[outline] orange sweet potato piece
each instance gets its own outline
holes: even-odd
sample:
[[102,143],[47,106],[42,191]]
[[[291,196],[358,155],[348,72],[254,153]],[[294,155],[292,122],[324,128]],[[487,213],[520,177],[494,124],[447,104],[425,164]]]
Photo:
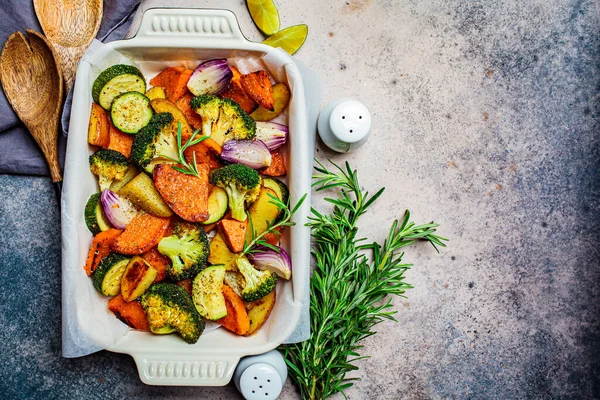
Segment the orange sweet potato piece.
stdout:
[[88,276],[90,276],[96,268],[100,261],[111,252],[111,247],[113,240],[123,232],[123,231],[112,228],[99,233],[93,238],[88,254],[84,268]]
[[[160,282],[166,278],[166,270],[170,263],[170,259],[159,252],[156,247],[154,247],[141,255],[141,257],[154,267],[157,271],[157,275],[154,282]],[[167,232],[162,236],[170,236]]]
[[122,254],[131,255],[141,254],[148,251],[158,243],[163,236],[169,225],[170,218],[159,217],[146,213],[138,213],[126,227],[122,234],[118,236],[112,244],[112,249],[118,253]]
[[118,151],[126,157],[129,158],[131,153],[132,146],[135,135],[132,135],[124,133],[114,126],[114,124],[110,121],[109,140],[108,149],[110,149]]
[[243,221],[239,221],[232,219],[222,219],[218,225],[219,232],[225,241],[229,249],[234,253],[239,253],[243,251],[244,242],[246,237],[246,231],[248,224],[248,220]]
[[153,86],[159,86],[164,88],[168,101],[175,102],[188,92],[187,83],[193,72],[192,70],[182,67],[172,67],[164,70],[159,74],[150,80],[150,84]]
[[165,201],[174,212],[184,220],[192,222],[200,222],[205,221],[209,218],[208,205],[208,191],[209,187],[208,176],[210,168],[207,164],[198,164],[198,170],[199,176],[185,174],[174,169],[171,164],[160,164],[155,167],[153,174],[154,182],[157,189]]
[[242,75],[240,78],[241,85],[248,95],[261,106],[268,110],[273,111],[274,107],[273,89],[267,72],[263,70],[259,70],[248,74]]
[[221,93],[221,97],[228,98],[239,104],[242,109],[248,114],[252,113],[257,107],[257,102],[244,90],[240,81],[236,81],[232,80],[226,89]]
[[282,154],[279,149],[274,149],[276,150],[271,151],[272,161],[270,166],[260,172],[264,175],[277,177],[284,176],[288,173],[285,166],[285,161]]
[[281,235],[282,227],[278,228],[274,230],[280,233],[278,234],[269,232],[264,235],[264,240],[268,243],[272,245],[277,245],[279,244]]
[[250,323],[244,302],[240,296],[227,285],[223,285],[223,293],[225,298],[225,302],[227,310],[227,315],[216,321],[227,329],[239,335],[243,335],[249,331]]
[[137,301],[125,302],[121,294],[118,295],[110,299],[108,303],[108,308],[115,314],[117,318],[132,328],[143,331],[149,331],[149,324],[144,310],[141,304]]
[[196,159],[197,164],[208,164],[210,169],[214,169],[222,167],[222,164],[219,158],[214,151],[204,143],[209,139],[207,139],[195,145],[189,147],[185,150],[184,154],[187,162],[192,162],[194,153],[195,153]]
[[188,91],[175,102],[176,106],[181,110],[185,117],[188,123],[195,129],[200,129],[202,121],[200,116],[195,112],[192,109],[190,105],[190,100],[194,97],[192,93]]
[[109,119],[104,109],[96,103],[92,103],[92,107],[90,116],[88,134],[88,140],[89,144],[104,147],[108,147],[110,139],[109,134]]
[[192,284],[193,282],[191,278],[176,282],[176,284],[184,288],[190,295],[191,297],[192,293]]

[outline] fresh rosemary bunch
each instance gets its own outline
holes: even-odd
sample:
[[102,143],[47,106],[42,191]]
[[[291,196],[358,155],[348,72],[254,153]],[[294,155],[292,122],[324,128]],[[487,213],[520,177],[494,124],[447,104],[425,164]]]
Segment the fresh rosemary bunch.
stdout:
[[412,265],[402,263],[402,248],[420,239],[429,241],[434,247],[443,246],[446,239],[435,234],[438,225],[434,223],[419,225],[409,222],[410,214],[407,210],[402,221],[394,221],[383,244],[365,242],[364,238],[357,238],[358,220],[383,192],[384,187],[371,196],[360,189],[356,170],[352,170],[348,163],[342,168],[332,163],[336,170],[330,171],[318,161],[313,186],[318,191],[328,189],[341,189],[337,198],[325,198],[334,206],[331,214],[322,214],[313,208],[308,224],[312,230],[313,243],[312,254],[315,260],[315,268],[310,283],[310,318],[311,336],[307,341],[286,346],[283,350],[291,379],[299,388],[303,399],[325,399],[352,386],[356,378],[346,378],[346,373],[359,369],[353,362],[369,356],[360,355],[359,351],[364,348],[360,341],[376,333],[372,328],[385,319],[395,321],[391,295],[402,296],[405,290],[413,287],[404,281],[405,273]]
[[185,144],[182,143],[182,127],[180,121],[177,124],[177,135],[176,135],[178,159],[173,158],[165,155],[160,155],[160,157],[164,158],[181,165],[182,166],[174,166],[173,169],[188,175],[199,176],[195,152],[193,152],[192,162],[187,162],[184,152],[188,148],[201,142],[210,136],[197,136],[200,130],[195,130]]

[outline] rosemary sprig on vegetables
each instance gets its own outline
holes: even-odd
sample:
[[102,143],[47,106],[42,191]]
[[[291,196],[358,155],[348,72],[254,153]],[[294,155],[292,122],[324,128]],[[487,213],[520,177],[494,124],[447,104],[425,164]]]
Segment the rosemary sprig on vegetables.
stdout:
[[405,282],[404,273],[413,265],[401,263],[404,253],[399,250],[420,239],[428,241],[437,249],[445,246],[446,239],[435,234],[438,225],[434,223],[419,225],[409,222],[410,214],[407,210],[403,219],[394,221],[383,244],[375,243],[366,243],[364,238],[356,238],[358,220],[383,192],[384,187],[371,196],[360,189],[356,171],[351,169],[348,163],[342,168],[332,163],[337,170],[331,171],[318,162],[313,184],[317,191],[328,189],[342,189],[337,197],[324,199],[335,206],[330,214],[322,214],[313,208],[308,224],[312,230],[315,267],[310,283],[310,314],[311,338],[304,342],[285,346],[283,350],[291,378],[300,390],[303,399],[324,399],[351,387],[357,378],[346,378],[347,373],[358,369],[354,362],[369,356],[358,354],[364,348],[360,341],[376,333],[372,328],[385,319],[395,321],[391,295],[403,296],[404,292],[412,286]]
[[173,166],[174,169],[185,174],[199,176],[195,152],[193,154],[192,162],[187,162],[184,153],[186,149],[201,142],[210,137],[205,135],[197,137],[200,130],[195,130],[185,144],[182,144],[182,127],[180,121],[177,124],[177,145],[178,159],[173,158],[165,155],[158,156],[170,160],[183,166],[181,167],[177,166]]
[[249,213],[247,213],[249,222],[248,228],[252,234],[251,242],[245,242],[241,256],[260,251],[256,249],[265,248],[279,252],[279,248],[268,243],[265,239],[266,236],[270,234],[275,235],[278,239],[281,235],[280,228],[296,225],[291,219],[293,215],[299,208],[306,198],[306,194],[303,195],[291,210],[285,203],[275,196],[268,193],[270,200],[269,202],[276,205],[281,214],[280,217],[268,222],[266,229],[263,233],[256,235],[252,222],[252,219]]

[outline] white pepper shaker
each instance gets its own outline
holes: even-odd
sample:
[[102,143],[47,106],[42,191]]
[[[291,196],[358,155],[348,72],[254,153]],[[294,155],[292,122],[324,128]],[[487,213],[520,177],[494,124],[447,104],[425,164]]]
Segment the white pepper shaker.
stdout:
[[279,395],[287,378],[287,367],[282,355],[276,350],[259,355],[247,357],[243,358],[237,366],[233,376],[234,382],[237,388],[246,400],[275,400]]
[[359,147],[367,140],[371,130],[371,117],[369,111],[361,102],[351,99],[338,99],[330,102],[324,107],[319,116],[318,121],[318,132],[323,142],[331,149],[338,152],[345,153],[349,152]]

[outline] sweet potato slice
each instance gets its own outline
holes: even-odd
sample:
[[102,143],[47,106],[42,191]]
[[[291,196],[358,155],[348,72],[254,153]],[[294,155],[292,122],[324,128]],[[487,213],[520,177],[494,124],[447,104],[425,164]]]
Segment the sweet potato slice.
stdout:
[[223,166],[219,158],[216,153],[213,149],[208,147],[205,143],[208,139],[207,139],[195,145],[189,147],[185,150],[184,154],[187,162],[192,162],[195,153],[197,164],[208,164],[210,169],[214,169],[219,168]]
[[108,147],[110,139],[109,134],[109,119],[104,109],[96,103],[92,103],[92,107],[90,116],[88,134],[88,140],[89,144],[102,147]]
[[210,168],[207,164],[198,164],[198,170],[199,176],[189,175],[178,171],[170,164],[160,164],[155,167],[153,174],[155,186],[161,195],[172,210],[184,220],[192,222],[200,222],[205,221],[209,218],[208,207],[208,197],[209,187],[208,176]]
[[273,88],[268,75],[266,71],[260,70],[248,74],[242,75],[240,78],[241,85],[248,95],[261,106],[267,110],[274,111],[274,105]]
[[228,98],[239,104],[242,109],[248,114],[252,113],[256,109],[258,105],[248,94],[243,88],[240,81],[236,81],[232,80],[226,89],[221,93],[221,97]]
[[100,261],[111,252],[111,246],[114,239],[120,235],[123,231],[112,228],[99,233],[93,238],[88,254],[84,268],[88,276],[90,276],[96,268]]
[[[170,259],[159,252],[156,247],[154,247],[141,255],[141,257],[154,267],[157,271],[157,275],[154,282],[158,282],[163,281],[166,277],[166,270],[170,263]],[[168,229],[163,236],[169,236]]]
[[228,247],[233,253],[239,253],[243,251],[244,242],[246,237],[246,231],[248,224],[248,220],[243,221],[239,221],[232,219],[222,219],[218,225],[218,228],[220,233]]
[[132,328],[143,331],[150,331],[147,318],[143,308],[139,302],[137,301],[126,302],[120,294],[117,295],[109,300],[108,305],[109,310],[115,314],[117,318]]
[[175,102],[176,105],[181,111],[184,115],[188,123],[195,129],[200,129],[202,121],[200,116],[195,112],[191,109],[190,102],[193,97],[194,97],[192,93],[188,91]]
[[130,223],[126,227],[122,234],[118,236],[112,244],[112,249],[118,253],[122,254],[131,255],[141,254],[148,251],[160,241],[169,225],[170,218],[157,217],[147,213],[140,213],[134,217]]
[[150,80],[150,84],[153,86],[159,86],[164,88],[167,99],[175,103],[181,97],[188,91],[187,86],[188,81],[193,72],[192,70],[182,67],[172,67],[164,70],[159,74]]
[[285,166],[285,161],[282,154],[279,149],[274,149],[276,150],[271,151],[272,161],[270,166],[260,172],[264,175],[277,177],[284,176],[288,173]]
[[235,293],[233,289],[226,285],[223,285],[223,293],[227,310],[227,315],[216,321],[227,329],[239,335],[243,335],[247,333],[250,327],[250,323],[244,302],[240,296]]
[[109,140],[108,149],[116,150],[128,158],[130,157],[131,151],[132,146],[135,135],[132,135],[124,133],[114,126],[113,122],[110,122],[109,136]]

